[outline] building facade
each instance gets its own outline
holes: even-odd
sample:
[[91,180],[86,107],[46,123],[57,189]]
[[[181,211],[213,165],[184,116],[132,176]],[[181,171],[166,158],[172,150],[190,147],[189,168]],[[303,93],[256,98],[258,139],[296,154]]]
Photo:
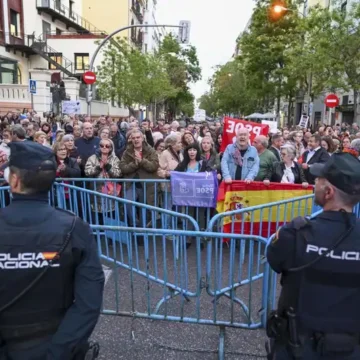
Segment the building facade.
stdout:
[[[99,29],[81,15],[83,0],[0,0],[0,112],[4,113],[24,108],[32,108],[38,112],[53,111],[54,96],[50,92],[53,84],[63,81],[70,84],[68,98],[73,100],[82,99],[80,90],[82,73],[89,69],[90,58],[96,48],[96,42],[106,37],[106,32]],[[30,77],[34,80],[38,80],[39,91],[31,97],[28,89]],[[102,61],[100,53],[95,64],[96,67]]]
[[[117,29],[131,25],[140,25],[144,23],[145,11],[149,0],[82,0],[82,9],[84,17],[109,34]],[[120,32],[118,36],[127,40],[130,44],[135,46],[144,51],[144,34],[143,29],[139,28],[134,29],[130,29]]]
[[[159,47],[163,39],[166,34],[166,30],[161,27],[155,27],[151,28],[144,28],[144,52],[152,52],[156,51]],[[150,25],[157,25],[156,16],[157,0],[148,0],[146,3],[145,14],[145,18],[144,23]]]

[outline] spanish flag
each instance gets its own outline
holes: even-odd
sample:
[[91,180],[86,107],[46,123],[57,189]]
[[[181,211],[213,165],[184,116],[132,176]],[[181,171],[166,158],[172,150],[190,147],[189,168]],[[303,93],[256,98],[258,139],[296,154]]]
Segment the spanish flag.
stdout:
[[[313,198],[295,200],[295,198],[313,194],[313,187],[303,188],[302,185],[292,184],[272,183],[267,187],[261,182],[254,182],[247,184],[242,181],[234,181],[230,185],[223,182],[219,185],[217,208],[218,213],[226,212],[236,210],[241,210],[234,215],[228,216],[224,216],[222,223],[222,232],[227,233],[242,234],[263,236],[267,238],[276,232],[278,227],[298,216],[310,215],[312,210]],[[270,206],[266,204],[294,199],[284,204]]]

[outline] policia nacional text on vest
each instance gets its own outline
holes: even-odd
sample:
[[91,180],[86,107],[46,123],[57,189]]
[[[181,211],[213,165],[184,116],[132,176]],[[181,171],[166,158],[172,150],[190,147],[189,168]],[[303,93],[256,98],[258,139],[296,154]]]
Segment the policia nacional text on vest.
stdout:
[[[299,331],[296,311],[299,298],[299,291],[304,275],[304,270],[310,268],[325,257],[330,256],[338,247],[351,233],[356,227],[350,223],[348,214],[343,210],[344,219],[347,225],[346,231],[337,239],[332,244],[328,249],[322,249],[314,260],[301,266],[289,269],[282,274],[286,276],[291,276],[291,280],[287,284],[282,290],[278,309],[271,312],[267,321],[266,333],[270,340],[266,344],[267,360],[276,360],[275,353],[279,347],[285,346],[290,356],[295,360],[307,360],[303,358],[303,351],[304,337],[313,337],[314,351],[325,356],[335,356],[351,354],[355,346],[359,344],[360,337],[352,334],[325,334],[321,333],[303,334]],[[311,226],[308,219],[300,217],[293,220],[296,231],[295,243],[306,242],[306,233],[309,226]]]
[[[73,262],[70,241],[77,219],[74,215],[70,230],[66,233],[65,240],[61,234],[51,243],[59,246],[59,251],[55,253],[51,252],[44,252],[39,248],[32,251],[23,252],[19,247],[17,256],[12,256],[11,252],[0,254],[0,269],[9,276],[11,271],[12,282],[16,284],[16,289],[12,288],[12,293],[18,294],[0,308],[0,360],[8,359],[7,351],[14,349],[21,350],[22,344],[26,343],[27,348],[31,343],[34,347],[46,336],[55,333],[66,311],[71,305],[73,301],[73,279],[72,268]],[[90,342],[85,344],[74,351],[71,360],[96,359],[99,354],[99,344]],[[32,311],[28,310],[24,297],[32,290],[32,299],[36,298],[37,304],[36,308],[44,310]],[[11,226],[7,228],[6,223],[1,230],[4,237],[11,236]],[[36,232],[31,234],[34,240],[44,232],[40,224]],[[51,268],[51,279],[45,276]],[[57,283],[56,287],[51,285]],[[33,244],[38,243],[33,240]]]

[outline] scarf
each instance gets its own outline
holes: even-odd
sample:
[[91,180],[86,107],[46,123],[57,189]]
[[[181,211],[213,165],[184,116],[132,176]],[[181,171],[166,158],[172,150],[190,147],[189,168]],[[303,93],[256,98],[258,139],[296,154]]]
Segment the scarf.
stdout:
[[[235,151],[233,155],[234,161],[236,165],[242,167],[243,163],[243,158],[241,154],[240,146],[237,141],[234,145],[235,147]],[[244,149],[242,150],[246,150],[248,149]]]
[[178,163],[182,162],[180,160],[179,154],[174,151],[170,145],[168,148],[168,150],[174,157]]

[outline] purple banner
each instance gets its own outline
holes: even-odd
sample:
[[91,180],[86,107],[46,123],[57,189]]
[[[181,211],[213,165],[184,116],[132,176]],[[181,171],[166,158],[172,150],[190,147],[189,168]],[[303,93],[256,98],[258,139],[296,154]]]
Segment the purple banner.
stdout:
[[217,203],[218,183],[216,171],[210,172],[188,173],[184,172],[179,172],[171,171],[171,193],[173,205],[182,206],[207,207],[215,208]]

